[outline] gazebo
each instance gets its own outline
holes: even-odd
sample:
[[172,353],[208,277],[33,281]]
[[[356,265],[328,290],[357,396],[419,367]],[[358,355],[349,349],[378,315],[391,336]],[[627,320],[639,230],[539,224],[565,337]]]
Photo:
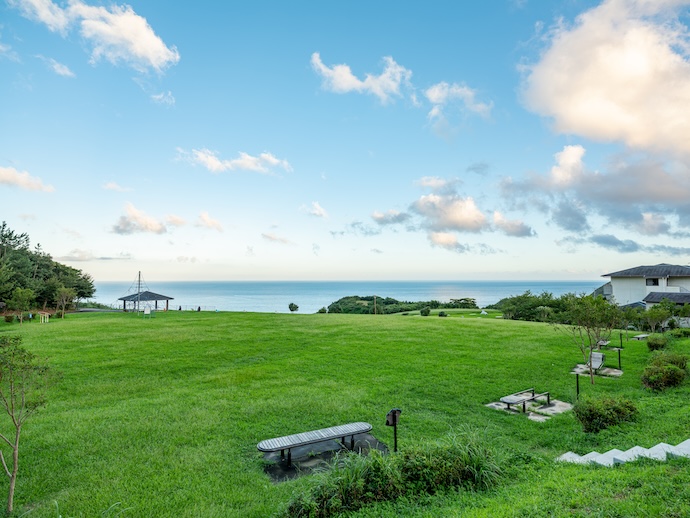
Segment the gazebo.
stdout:
[[123,301],[123,310],[127,312],[127,303],[132,302],[132,309],[139,310],[139,303],[144,302],[154,302],[154,309],[158,310],[158,301],[165,301],[165,311],[169,310],[169,300],[175,300],[171,297],[151,292],[152,291],[143,291],[136,293],[118,298],[118,300]]

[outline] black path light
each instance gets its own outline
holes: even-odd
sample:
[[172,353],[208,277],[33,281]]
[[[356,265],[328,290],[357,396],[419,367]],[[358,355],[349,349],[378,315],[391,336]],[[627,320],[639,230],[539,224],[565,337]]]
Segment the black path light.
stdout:
[[397,452],[397,425],[399,421],[399,417],[402,411],[398,408],[394,408],[387,413],[386,418],[386,426],[394,426],[394,452]]

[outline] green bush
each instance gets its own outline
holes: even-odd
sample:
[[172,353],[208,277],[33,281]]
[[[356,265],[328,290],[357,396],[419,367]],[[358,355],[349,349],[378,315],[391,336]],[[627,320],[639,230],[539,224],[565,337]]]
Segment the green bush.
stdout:
[[7,323],[11,323],[15,320],[15,316],[13,315],[9,315],[9,314],[4,316],[4,321]]
[[420,310],[420,315],[423,316],[429,316],[429,315],[431,311],[430,307],[426,307]]
[[647,341],[647,345],[650,351],[654,351],[663,349],[667,344],[667,338],[660,334],[653,334],[648,337]]
[[317,312],[317,313],[322,314],[328,313],[327,312],[327,308],[325,307],[320,308]]
[[687,368],[688,357],[683,354],[661,351],[656,351],[652,357],[649,363],[651,365],[661,366],[666,365],[673,365],[685,371]]
[[647,366],[642,373],[642,382],[646,387],[656,391],[661,391],[667,388],[677,386],[682,383],[685,378],[686,374],[684,370],[673,364],[657,365],[652,364]]
[[608,427],[617,425],[623,422],[635,420],[638,412],[634,404],[626,398],[618,398],[607,397],[602,399],[588,398],[582,398],[575,404],[574,408],[575,416],[581,424],[584,432],[591,433],[596,433]]
[[690,328],[686,328],[678,327],[679,328],[673,329],[670,333],[671,335],[680,338],[685,338],[690,337]]
[[452,436],[438,444],[429,444],[413,447],[399,454],[387,455],[375,450],[366,457],[351,453],[336,457],[335,463],[330,470],[321,473],[312,479],[312,484],[302,492],[294,495],[280,516],[318,518],[327,517],[349,511],[354,511],[370,503],[392,500],[401,497],[413,499],[421,495],[457,487],[476,489],[488,489],[497,483],[502,471],[495,459],[495,454],[470,434],[461,437]]
[[438,315],[440,317],[446,317],[449,315],[444,311],[440,311]]

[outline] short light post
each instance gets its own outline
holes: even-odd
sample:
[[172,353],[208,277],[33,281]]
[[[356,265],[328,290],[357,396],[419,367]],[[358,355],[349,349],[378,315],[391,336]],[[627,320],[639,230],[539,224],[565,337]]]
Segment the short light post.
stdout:
[[386,416],[386,426],[393,426],[394,430],[394,452],[397,452],[397,426],[401,412],[401,409],[395,408],[390,410]]

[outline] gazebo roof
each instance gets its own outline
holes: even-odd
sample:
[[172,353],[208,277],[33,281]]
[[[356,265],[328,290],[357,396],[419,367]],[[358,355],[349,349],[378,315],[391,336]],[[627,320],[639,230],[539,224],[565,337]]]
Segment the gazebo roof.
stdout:
[[123,301],[129,302],[136,301],[146,302],[150,301],[167,300],[173,300],[175,298],[155,293],[148,291],[141,291],[143,292],[136,293],[119,298],[118,300]]

